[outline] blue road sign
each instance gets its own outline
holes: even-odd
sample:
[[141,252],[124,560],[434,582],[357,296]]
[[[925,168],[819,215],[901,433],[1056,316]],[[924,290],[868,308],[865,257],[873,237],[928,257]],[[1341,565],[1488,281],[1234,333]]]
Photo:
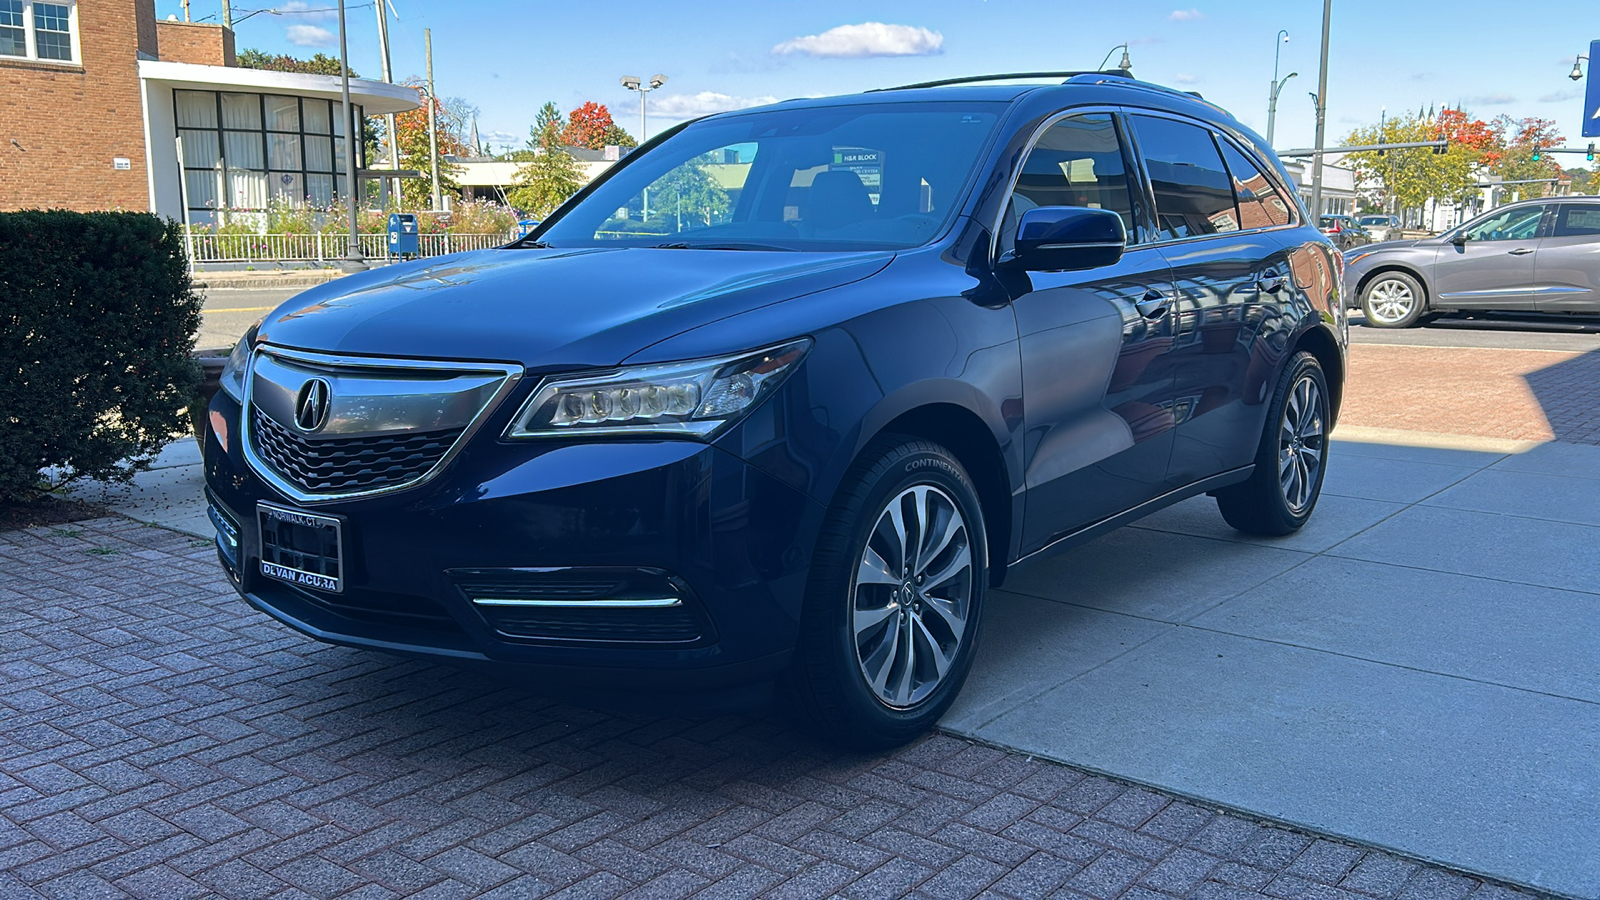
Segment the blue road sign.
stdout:
[[1582,137],[1600,137],[1600,80],[1594,77],[1595,56],[1600,53],[1600,41],[1593,41],[1590,46],[1589,65],[1584,108],[1584,119],[1582,129]]

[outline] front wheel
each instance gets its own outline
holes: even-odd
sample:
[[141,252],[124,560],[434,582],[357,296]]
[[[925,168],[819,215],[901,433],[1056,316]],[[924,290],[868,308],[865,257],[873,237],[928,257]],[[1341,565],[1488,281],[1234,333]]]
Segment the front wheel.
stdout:
[[1219,509],[1228,524],[1241,532],[1267,536],[1283,536],[1298,530],[1309,518],[1319,497],[1325,473],[1330,411],[1326,380],[1320,364],[1310,352],[1300,351],[1289,361],[1275,391],[1251,477],[1246,481],[1216,492]]
[[1382,328],[1403,328],[1415,325],[1427,310],[1422,287],[1416,279],[1402,271],[1383,272],[1368,283],[1361,295],[1361,305],[1368,324]]
[[862,747],[886,747],[905,743],[931,727],[949,707],[966,678],[977,642],[987,578],[986,532],[981,507],[974,485],[956,457],[940,445],[909,438],[880,439],[865,455],[828,514],[812,566],[796,662],[785,682],[786,694],[812,723],[839,741]]

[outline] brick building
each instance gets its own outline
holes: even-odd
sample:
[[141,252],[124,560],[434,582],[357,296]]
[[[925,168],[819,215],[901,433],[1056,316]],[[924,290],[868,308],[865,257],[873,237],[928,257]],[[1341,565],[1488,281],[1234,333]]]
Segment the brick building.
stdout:
[[[186,202],[192,221],[210,222],[218,210],[258,210],[277,197],[325,205],[345,193],[340,78],[237,68],[232,31],[217,25],[156,20],[153,0],[0,0],[0,210],[42,208],[142,210],[182,219]],[[416,108],[419,99],[411,88],[352,78],[350,86],[355,118]]]

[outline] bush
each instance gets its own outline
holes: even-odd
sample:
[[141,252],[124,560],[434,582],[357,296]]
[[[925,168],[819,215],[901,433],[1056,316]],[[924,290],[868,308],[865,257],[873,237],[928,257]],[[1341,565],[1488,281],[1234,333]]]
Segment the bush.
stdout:
[[29,211],[0,214],[0,500],[23,500],[84,477],[125,482],[186,426],[185,411],[202,375],[189,355],[200,320],[201,298],[192,292],[178,226],[146,213]]

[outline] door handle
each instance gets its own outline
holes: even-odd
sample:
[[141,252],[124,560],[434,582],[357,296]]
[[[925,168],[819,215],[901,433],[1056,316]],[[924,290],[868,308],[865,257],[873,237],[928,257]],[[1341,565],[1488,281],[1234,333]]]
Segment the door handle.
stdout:
[[1517,248],[1508,252],[1512,255],[1522,256],[1533,252],[1533,249],[1529,248]]
[[1268,271],[1261,276],[1257,281],[1257,286],[1260,291],[1271,293],[1277,293],[1287,284],[1287,278],[1273,271]]
[[1152,289],[1147,291],[1141,299],[1135,302],[1136,307],[1141,315],[1150,320],[1156,320],[1167,314],[1170,303],[1169,299],[1164,293]]

